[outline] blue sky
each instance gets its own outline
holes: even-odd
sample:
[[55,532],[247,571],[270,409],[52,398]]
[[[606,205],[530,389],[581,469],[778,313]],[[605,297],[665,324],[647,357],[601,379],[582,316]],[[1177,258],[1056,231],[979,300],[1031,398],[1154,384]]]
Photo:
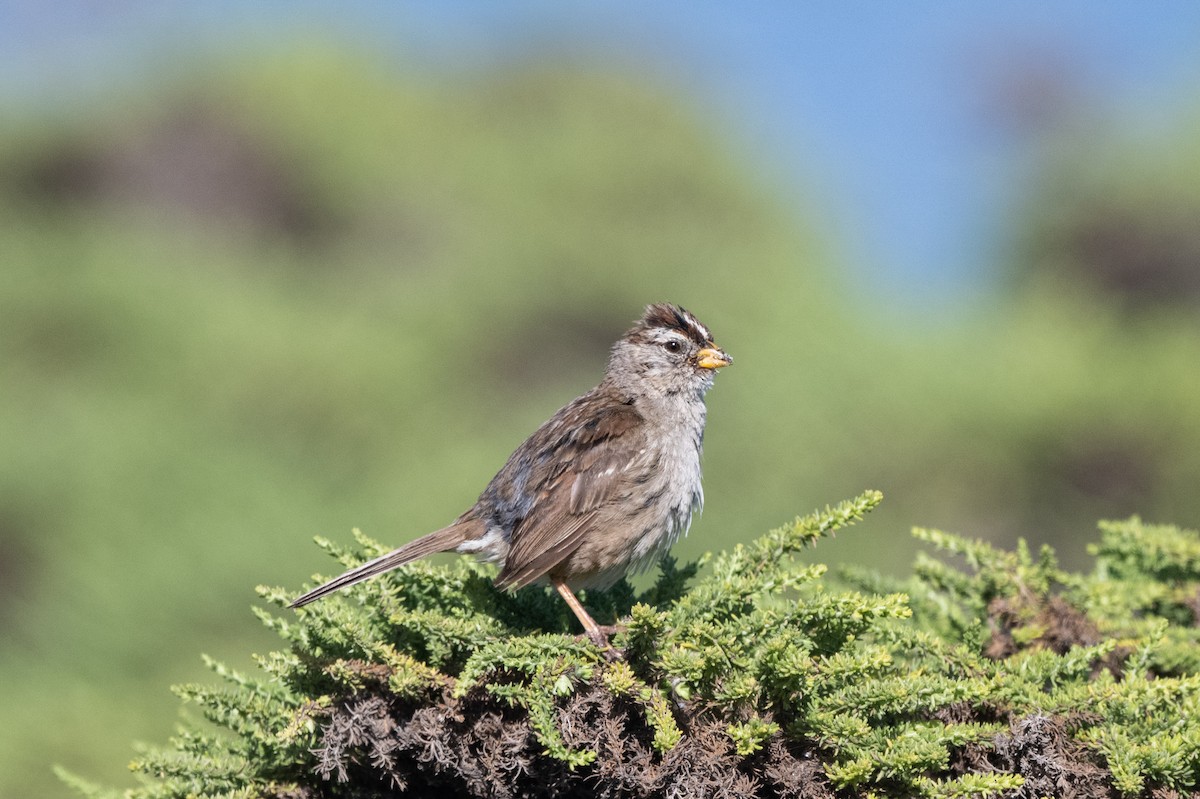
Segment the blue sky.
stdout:
[[899,291],[950,294],[983,283],[1003,241],[1004,215],[1020,195],[1036,136],[1018,126],[996,124],[997,97],[1048,76],[1062,81],[1066,95],[1102,123],[1107,118],[1154,122],[1200,100],[1200,2],[1055,2],[1015,0],[999,3],[904,2],[734,3],[614,0],[592,3],[363,0],[327,4],[310,0],[186,3],[0,0],[0,90],[8,100],[61,101],[169,64],[188,52],[210,52],[257,37],[280,38],[293,29],[322,30],[397,54],[397,63],[439,71],[469,70],[546,53],[580,54],[592,63],[610,63],[678,88],[703,112],[715,112],[732,148],[806,206],[819,205],[840,235],[838,244],[852,260]]

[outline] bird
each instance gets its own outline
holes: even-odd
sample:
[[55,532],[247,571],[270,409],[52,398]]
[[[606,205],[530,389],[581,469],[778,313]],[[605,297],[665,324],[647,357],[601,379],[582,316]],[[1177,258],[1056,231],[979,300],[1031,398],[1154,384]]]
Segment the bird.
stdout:
[[685,308],[670,303],[655,303],[613,344],[601,382],[557,411],[515,450],[472,505],[452,523],[352,569],[296,598],[289,606],[296,609],[339,590],[434,553],[454,551],[500,566],[493,584],[509,591],[535,584],[552,585],[576,616],[589,640],[606,647],[607,637],[573,592],[607,588],[631,572],[641,571],[657,562],[688,529],[694,515],[702,510],[701,458],[706,418],[705,394],[713,385],[716,371],[732,363],[732,358],[715,343],[709,329]]

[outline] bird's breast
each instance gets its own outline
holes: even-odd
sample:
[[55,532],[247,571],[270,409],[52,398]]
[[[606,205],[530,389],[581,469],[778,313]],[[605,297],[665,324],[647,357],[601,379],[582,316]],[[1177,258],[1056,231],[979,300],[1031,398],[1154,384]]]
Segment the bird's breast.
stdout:
[[703,503],[699,440],[689,435],[663,442],[660,452],[660,465],[647,484],[648,492],[642,500],[647,512],[643,521],[643,533],[631,542],[630,567],[636,569],[644,568],[663,554],[688,530],[693,514],[702,509]]
[[655,564],[688,529],[694,513],[700,510],[703,504],[698,436],[688,431],[686,435],[661,436],[647,446],[631,464],[631,478],[621,496],[607,509],[605,523],[594,530],[569,559],[572,586],[582,588],[606,588],[630,572],[639,572]]

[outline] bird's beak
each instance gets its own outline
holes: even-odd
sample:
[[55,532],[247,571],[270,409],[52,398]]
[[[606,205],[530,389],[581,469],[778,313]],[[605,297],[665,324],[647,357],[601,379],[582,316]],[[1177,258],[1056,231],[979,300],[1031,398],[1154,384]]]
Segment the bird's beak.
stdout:
[[718,369],[732,364],[732,358],[719,348],[715,346],[702,348],[697,354],[697,364],[700,368],[709,369]]

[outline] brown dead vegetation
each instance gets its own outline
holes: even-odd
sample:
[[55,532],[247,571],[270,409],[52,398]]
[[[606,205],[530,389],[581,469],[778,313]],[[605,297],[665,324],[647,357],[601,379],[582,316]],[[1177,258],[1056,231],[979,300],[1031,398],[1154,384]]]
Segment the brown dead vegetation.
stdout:
[[678,711],[685,734],[676,746],[664,754],[652,748],[653,734],[638,703],[614,696],[596,681],[561,702],[557,724],[568,747],[596,751],[594,763],[572,769],[562,762],[545,756],[523,710],[507,707],[479,689],[459,699],[446,690],[439,704],[419,706],[370,691],[338,703],[328,711],[318,750],[318,773],[334,787],[354,785],[354,795],[381,796],[397,793],[514,799],[521,797],[588,797],[655,799],[775,797],[782,799],[832,799],[835,795],[825,776],[816,748],[793,745],[777,733],[756,754],[739,756],[726,730],[727,722],[699,711],[694,717]]

